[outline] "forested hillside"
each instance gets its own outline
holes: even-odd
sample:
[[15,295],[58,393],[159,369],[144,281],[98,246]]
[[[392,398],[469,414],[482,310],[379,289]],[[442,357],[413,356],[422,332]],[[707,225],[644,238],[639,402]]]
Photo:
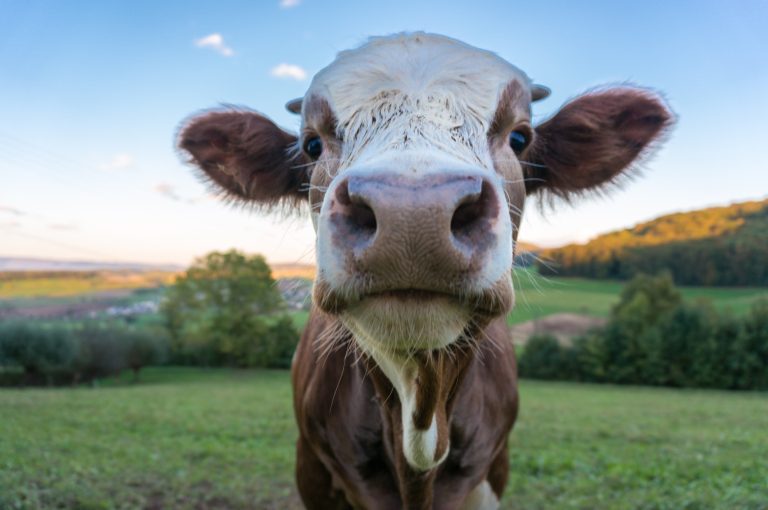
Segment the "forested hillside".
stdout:
[[551,275],[627,279],[640,272],[651,273],[667,270],[671,272],[676,283],[685,285],[754,286],[768,286],[768,199],[663,216],[631,228],[602,235],[585,244],[574,244],[545,251],[541,255],[548,265],[540,264],[540,273]]

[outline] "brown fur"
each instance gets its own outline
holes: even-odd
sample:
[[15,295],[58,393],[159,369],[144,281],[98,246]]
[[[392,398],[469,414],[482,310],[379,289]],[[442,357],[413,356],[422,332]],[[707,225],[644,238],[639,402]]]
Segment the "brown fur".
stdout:
[[[373,361],[354,350],[350,333],[342,328],[335,318],[314,309],[297,351],[293,366],[294,406],[300,433],[297,457],[297,478],[304,503],[310,509],[345,508],[384,509],[457,509],[475,486],[487,479],[496,494],[500,495],[506,482],[508,468],[506,460],[507,436],[517,414],[516,368],[512,343],[503,318],[497,319],[476,334],[477,351],[459,345],[450,353],[423,353],[419,368],[424,385],[419,389],[421,401],[445,416],[450,439],[450,450],[446,459],[438,468],[421,473],[412,470],[403,457],[399,399],[390,382]],[[316,342],[331,330],[338,330],[338,348],[323,357],[318,354]]]
[[[398,282],[394,266],[414,263],[400,254],[396,236],[387,243],[395,252],[378,261],[368,261],[344,294],[325,280],[321,267],[314,287],[314,307],[292,365],[294,408],[299,429],[296,470],[298,488],[305,505],[311,509],[458,509],[473,489],[486,479],[497,496],[501,496],[508,478],[507,437],[517,416],[518,402],[514,351],[503,316],[514,300],[506,279],[474,295],[455,296],[471,313],[474,330],[444,350],[411,352],[417,368],[414,428],[425,431],[436,419],[438,441],[434,459],[447,458],[435,468],[419,473],[408,464],[403,453],[402,407],[392,383],[372,359],[358,351],[351,334],[338,319],[349,305],[350,287],[359,295],[414,288],[412,282]],[[487,138],[496,170],[506,181],[505,189],[516,238],[526,195],[544,188],[564,198],[614,181],[671,124],[671,115],[655,95],[636,89],[624,88],[591,93],[576,99],[533,132],[530,123],[530,92],[515,80],[504,89]],[[271,206],[284,200],[294,204],[309,197],[312,207],[320,207],[337,170],[342,141],[336,135],[336,119],[328,102],[311,96],[305,101],[302,137],[321,136],[324,152],[314,164],[295,150],[298,139],[255,112],[235,110],[208,113],[194,119],[181,133],[180,144],[211,181],[235,198]],[[431,291],[454,296],[457,289],[470,288],[471,278],[439,265],[439,260],[428,248],[416,258],[434,286]],[[510,130],[528,130],[534,140],[518,159],[507,145]],[[395,191],[405,203],[440,202],[440,196],[426,199],[417,187],[409,191]],[[429,238],[429,230],[422,225],[409,239]],[[406,232],[414,218],[406,218],[397,231]],[[469,211],[467,218],[479,218],[477,211]],[[483,239],[471,237],[473,247]],[[520,179],[520,164],[526,179]]]
[[206,177],[225,191],[229,198],[251,201],[267,206],[274,205],[281,201],[297,203],[307,199],[309,178],[304,157],[300,154],[295,157],[290,157],[290,151],[295,149],[297,137],[282,130],[270,120],[255,112],[243,110],[210,111],[194,118],[182,129],[179,145],[191,155],[192,161],[203,170]]
[[528,194],[544,188],[559,196],[568,197],[615,181],[672,124],[673,117],[656,94],[638,88],[620,87],[585,94],[568,103],[553,117],[536,128],[536,141],[522,157],[537,166],[525,166],[526,175],[532,179],[526,183]]

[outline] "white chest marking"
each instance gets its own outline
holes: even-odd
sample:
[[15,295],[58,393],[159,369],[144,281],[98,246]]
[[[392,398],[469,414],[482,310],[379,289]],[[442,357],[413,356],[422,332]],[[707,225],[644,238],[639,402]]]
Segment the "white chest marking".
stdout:
[[450,449],[449,444],[440,458],[435,459],[438,443],[437,421],[433,415],[428,430],[421,430],[416,428],[413,417],[416,410],[416,379],[418,371],[414,360],[401,358],[395,355],[378,352],[371,353],[381,369],[393,385],[401,402],[401,419],[403,434],[403,453],[409,465],[419,471],[427,471],[437,466],[444,461]]

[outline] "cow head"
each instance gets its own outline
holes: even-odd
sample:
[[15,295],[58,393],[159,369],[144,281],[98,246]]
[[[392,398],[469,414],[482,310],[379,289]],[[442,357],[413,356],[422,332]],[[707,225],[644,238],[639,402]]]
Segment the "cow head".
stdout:
[[374,38],[358,49],[343,52],[314,78],[304,98],[287,105],[302,117],[301,134],[288,134],[258,112],[232,109],[205,113],[190,120],[181,133],[180,144],[210,181],[231,198],[267,206],[308,202],[317,236],[317,272],[313,302],[324,311],[338,316],[362,348],[380,362],[452,345],[470,329],[509,312],[515,300],[510,271],[526,195],[549,192],[566,198],[615,182],[667,128],[672,116],[655,93],[632,87],[606,88],[575,98],[548,120],[534,127],[531,117],[531,103],[548,95],[547,88],[533,84],[526,74],[494,54],[442,36],[419,33]]

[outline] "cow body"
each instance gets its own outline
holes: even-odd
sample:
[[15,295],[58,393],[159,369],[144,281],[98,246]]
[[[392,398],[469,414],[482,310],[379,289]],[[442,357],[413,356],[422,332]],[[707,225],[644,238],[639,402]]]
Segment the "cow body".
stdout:
[[297,479],[302,500],[309,509],[353,508],[476,509],[496,508],[507,479],[507,437],[517,414],[516,367],[505,318],[514,303],[511,264],[527,195],[547,193],[567,199],[619,180],[671,124],[671,115],[656,93],[624,86],[595,91],[572,100],[550,119],[534,127],[530,102],[546,97],[549,91],[497,55],[442,36],[417,33],[375,38],[359,48],[340,53],[336,60],[316,75],[303,99],[289,103],[289,109],[303,117],[300,136],[288,133],[254,111],[233,109],[208,113],[192,119],[181,133],[180,144],[211,183],[228,198],[263,206],[308,204],[317,236],[317,275],[313,291],[313,310],[293,363],[294,406],[298,424]]
[[495,320],[483,333],[488,336],[475,353],[459,349],[432,363],[450,365],[443,373],[456,376],[452,394],[440,404],[450,416],[450,450],[438,469],[422,472],[412,470],[402,454],[401,403],[390,381],[370,358],[364,357],[343,343],[324,356],[317,356],[317,339],[334,326],[333,318],[321,313],[313,313],[298,348],[293,367],[294,407],[300,431],[297,459],[297,481],[309,508],[356,508],[375,509],[424,508],[459,509],[474,491],[487,508],[494,508],[507,480],[507,436],[516,416],[518,403],[514,352],[504,320]]

